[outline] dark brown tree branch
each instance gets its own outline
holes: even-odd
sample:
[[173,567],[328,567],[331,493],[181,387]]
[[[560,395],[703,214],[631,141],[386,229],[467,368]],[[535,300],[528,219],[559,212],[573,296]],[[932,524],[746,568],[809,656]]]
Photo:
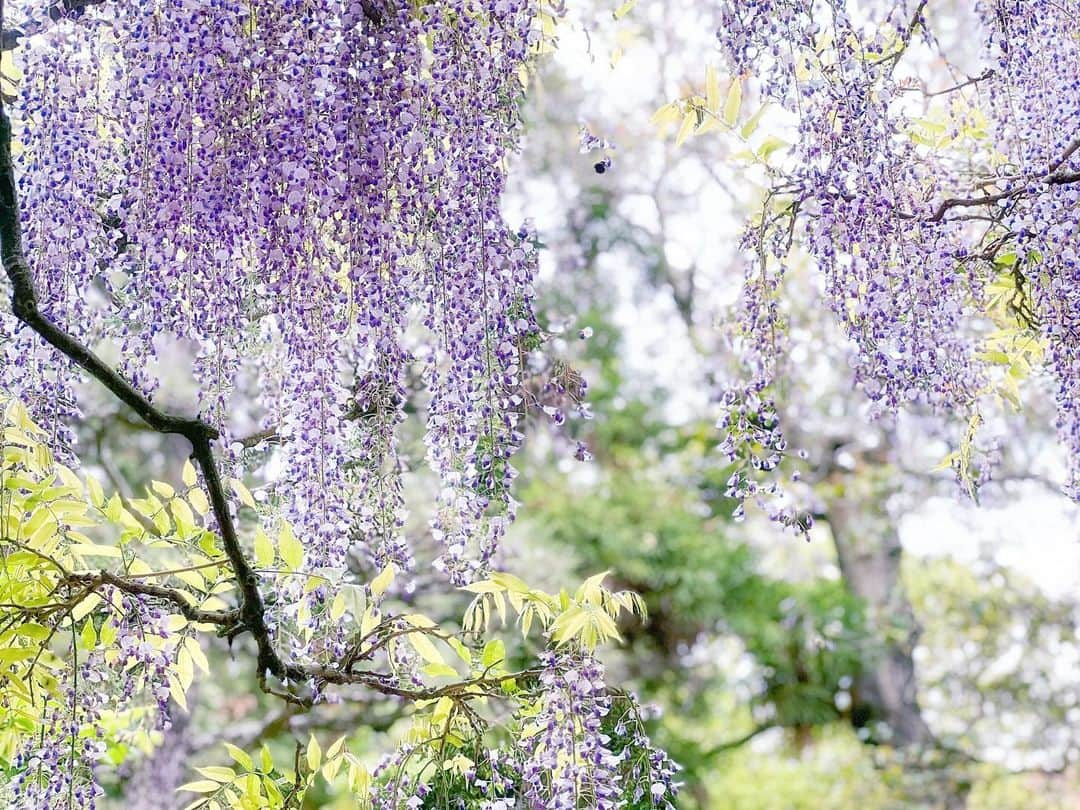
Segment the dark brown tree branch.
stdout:
[[907,26],[902,34],[900,43],[895,51],[875,61],[875,65],[892,63],[888,66],[893,69],[906,52],[917,29],[925,24],[923,14],[929,0],[921,0],[910,18]]
[[1055,172],[1069,160],[1080,148],[1080,137],[1078,137],[1070,143],[1070,144],[1056,161],[1050,165],[1050,172]]
[[538,669],[529,669],[496,676],[484,676],[452,683],[443,686],[418,689],[409,689],[397,686],[384,674],[370,671],[346,672],[341,670],[318,666],[295,667],[298,673],[325,684],[366,686],[383,694],[401,697],[411,701],[434,700],[444,696],[459,700],[476,697],[495,696],[501,692],[503,685],[509,682],[539,677],[544,670]]
[[200,419],[169,414],[161,410],[85,345],[41,312],[34,286],[32,273],[23,249],[17,190],[11,154],[12,125],[6,111],[0,105],[0,258],[11,285],[12,309],[14,315],[51,345],[101,383],[121,401],[127,405],[157,433],[182,435],[192,445],[192,455],[203,474],[226,555],[232,567],[241,595],[239,628],[251,632],[258,648],[257,665],[261,679],[268,673],[280,677],[285,676],[285,668],[273,646],[265,620],[265,609],[257,575],[246,558],[237,535],[211,445],[218,436],[218,430]]
[[988,69],[978,76],[966,78],[966,80],[945,88],[935,91],[929,91],[923,93],[928,98],[945,95],[989,79],[994,75],[993,69]]
[[[1026,184],[1010,188],[995,194],[966,198],[950,198],[942,201],[926,221],[931,222],[941,221],[947,211],[953,208],[962,207],[972,207],[992,205],[1003,200],[1014,198],[1023,195],[1028,189]],[[1054,185],[1065,185],[1080,182],[1080,170],[1069,172],[1056,172],[1040,177],[1033,177],[1030,181]]]
[[1080,147],[1080,137],[1067,147],[1059,158],[1050,164],[1048,172],[1043,175],[1033,175],[1017,178],[1020,182],[998,193],[966,198],[950,198],[942,201],[927,220],[931,222],[940,221],[948,210],[959,207],[971,207],[991,205],[1007,199],[1017,197],[1027,192],[1032,183],[1051,185],[1065,185],[1080,182],[1080,171],[1061,171],[1061,168]]
[[270,427],[256,432],[237,440],[245,450],[253,448],[264,442],[277,443],[281,443],[280,435],[275,427]]
[[104,571],[96,573],[72,573],[67,575],[66,581],[73,584],[77,583],[95,590],[104,585],[109,585],[127,594],[147,596],[171,602],[178,607],[182,615],[190,621],[216,625],[226,629],[234,627],[240,621],[240,612],[236,610],[219,611],[215,610],[206,610],[193,606],[185,597],[185,592],[176,589],[135,581]]
[[702,756],[706,758],[711,758],[719,755],[725,752],[741,747],[763,733],[778,726],[774,723],[766,723],[756,727],[745,734],[730,740],[721,743],[705,751]]

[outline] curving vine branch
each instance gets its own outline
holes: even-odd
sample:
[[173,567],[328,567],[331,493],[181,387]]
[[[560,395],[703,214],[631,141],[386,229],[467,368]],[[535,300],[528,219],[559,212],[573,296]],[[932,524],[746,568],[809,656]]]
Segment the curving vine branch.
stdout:
[[[221,634],[231,637],[250,631],[257,645],[257,682],[262,690],[300,707],[312,706],[312,699],[270,686],[270,675],[288,684],[307,683],[344,686],[362,686],[379,693],[415,701],[448,697],[458,702],[486,696],[496,697],[506,682],[535,680],[541,671],[533,669],[492,676],[486,674],[439,687],[414,689],[402,688],[392,675],[369,670],[352,670],[357,656],[346,666],[304,665],[283,661],[275,649],[265,618],[265,603],[259,588],[259,578],[242,549],[211,443],[219,436],[217,429],[201,419],[170,414],[154,404],[85,345],[50,319],[39,307],[30,267],[24,251],[11,149],[12,126],[0,102],[0,258],[12,288],[12,310],[16,317],[130,407],[155,433],[181,435],[192,445],[192,457],[201,470],[228,561],[241,596],[238,610],[208,611],[191,606],[180,591],[105,572],[72,573],[56,562],[63,584],[80,587],[73,601],[78,601],[106,584],[133,595],[141,595],[169,602],[190,620],[217,626]],[[428,632],[413,627],[407,632]]]
[[258,584],[258,577],[241,548],[211,444],[219,436],[216,428],[201,419],[174,415],[161,410],[91,350],[45,315],[40,309],[29,264],[24,253],[17,190],[11,152],[12,126],[6,111],[0,102],[0,259],[12,287],[11,298],[13,314],[48,343],[83,369],[135,412],[156,433],[181,435],[191,443],[193,458],[202,472],[224,547],[240,591],[240,629],[251,632],[258,649],[258,669],[261,678],[267,673],[280,677],[286,677],[286,669],[274,648],[265,619],[265,605]]

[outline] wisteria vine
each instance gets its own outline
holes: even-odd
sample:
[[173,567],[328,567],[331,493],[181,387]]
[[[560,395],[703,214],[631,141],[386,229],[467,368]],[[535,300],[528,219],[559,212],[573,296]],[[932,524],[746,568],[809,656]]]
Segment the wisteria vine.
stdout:
[[[45,313],[86,342],[113,340],[120,346],[124,373],[148,396],[155,392],[154,361],[164,338],[193,346],[201,415],[233,441],[229,410],[241,372],[253,366],[269,384],[256,393],[265,424],[280,440],[286,515],[303,535],[311,567],[339,567],[355,545],[376,563],[412,564],[404,538],[395,429],[404,416],[406,372],[417,362],[429,396],[427,420],[429,458],[444,484],[432,528],[446,550],[439,564],[458,585],[483,573],[514,510],[510,457],[522,439],[513,399],[524,382],[518,346],[539,331],[532,308],[535,255],[530,232],[507,229],[498,210],[507,158],[517,143],[521,81],[539,32],[530,2],[393,4],[236,2],[107,3],[40,29],[20,52],[24,77],[16,113],[17,162],[35,278]],[[35,416],[60,432],[75,413],[72,366],[4,318],[11,392],[27,398]],[[406,338],[411,323],[426,327],[426,339]]]
[[[22,676],[33,685],[62,670],[63,659],[37,664],[58,632],[72,636],[67,686],[38,702],[35,732],[13,763],[16,806],[97,806],[103,716],[145,699],[162,727],[188,688],[201,648],[169,621],[214,627],[229,640],[250,632],[257,649],[256,680],[264,690],[304,708],[321,701],[328,687],[364,688],[417,703],[447,703],[483,732],[469,700],[519,694],[564,727],[518,751],[485,750],[462,776],[482,808],[504,807],[519,794],[533,807],[622,806],[620,776],[634,774],[637,804],[672,806],[675,767],[648,740],[639,721],[620,720],[618,753],[600,727],[612,705],[589,641],[546,655],[537,671],[492,674],[493,662],[452,684],[432,688],[419,673],[435,647],[401,641],[416,633],[450,642],[435,626],[379,612],[395,571],[411,569],[396,427],[405,419],[410,374],[423,380],[427,456],[442,485],[430,531],[444,550],[434,564],[456,586],[485,576],[514,510],[511,458],[523,439],[521,420],[536,399],[526,387],[526,365],[545,339],[533,311],[536,236],[529,225],[507,228],[499,209],[508,159],[518,144],[520,99],[532,58],[561,6],[529,0],[437,0],[421,4],[369,1],[66,0],[20,4],[19,100],[0,116],[0,235],[12,311],[0,313],[5,443],[15,441],[8,499],[33,526],[37,490],[63,500],[64,510],[127,527],[124,541],[151,536],[206,561],[171,571],[82,571],[89,542],[70,544],[71,526],[55,525],[56,557],[5,535],[5,561],[33,567],[53,604],[5,606],[5,625],[33,659]],[[141,506],[128,504],[60,467],[65,486],[52,489],[51,457],[31,439],[46,424],[50,450],[74,464],[75,389],[85,373],[104,385],[157,432],[182,435],[194,448],[181,491],[158,481]],[[240,472],[262,449],[278,454],[283,474],[254,497],[236,478],[233,493],[261,519],[253,550],[241,539],[217,460]],[[158,364],[171,362],[170,343],[190,351],[199,399],[197,417],[175,417],[156,406]],[[350,554],[383,572],[364,588],[360,633],[337,621],[348,608],[339,589]],[[212,582],[227,565],[238,593],[235,609],[203,609],[183,590],[152,581]],[[244,380],[253,381],[260,430],[242,437],[229,415]],[[400,775],[389,774],[370,797],[385,808],[420,807],[427,786],[402,796]],[[252,559],[278,560],[299,576],[275,579],[278,593],[267,601]],[[592,584],[581,599],[614,616],[630,605]],[[578,401],[585,382],[560,366],[550,387]],[[556,599],[542,594],[546,643],[555,648]],[[522,782],[538,762],[559,776],[548,786]],[[93,352],[101,346],[120,353],[116,370]],[[98,683],[111,666],[124,674],[113,683]],[[413,750],[407,743],[398,752],[402,772]],[[40,617],[43,639],[23,631]]]
[[[719,3],[718,44],[735,76],[750,76],[762,99],[793,116],[796,134],[787,159],[768,166],[772,187],[743,242],[749,254],[738,332],[748,377],[722,394],[724,450],[737,465],[727,491],[741,501],[757,496],[776,520],[804,533],[810,522],[786,498],[768,498],[780,490],[776,477],[758,474],[776,469],[788,448],[774,398],[785,355],[782,298],[785,267],[794,246],[803,248],[824,276],[827,301],[851,344],[854,378],[871,402],[871,417],[918,405],[979,424],[981,401],[994,390],[995,364],[1013,362],[1006,351],[986,351],[987,288],[996,282],[1015,287],[1001,335],[1020,335],[1029,346],[1043,340],[1058,383],[1058,428],[1072,462],[1068,492],[1076,498],[1080,469],[1077,302],[1077,243],[1080,233],[1080,65],[1077,56],[1080,8],[1075,2],[980,2],[976,8],[985,33],[984,71],[966,78],[945,70],[952,86],[923,88],[896,68],[918,45],[942,57],[924,1],[858,3],[828,0],[767,0]],[[919,136],[927,110],[941,98],[951,102],[940,139]],[[958,473],[970,474],[970,446],[954,456]],[[993,471],[984,463],[973,476],[983,479]]]

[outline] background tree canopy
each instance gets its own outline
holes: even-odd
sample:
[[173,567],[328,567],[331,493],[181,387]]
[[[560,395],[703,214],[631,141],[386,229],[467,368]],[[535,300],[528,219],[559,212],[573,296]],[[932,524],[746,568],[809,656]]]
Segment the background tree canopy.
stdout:
[[530,808],[1067,808],[1079,803],[1075,508],[1080,452],[1080,5],[1074,0],[710,0],[581,0],[26,0],[2,4],[0,152],[0,563],[0,804],[20,808]]

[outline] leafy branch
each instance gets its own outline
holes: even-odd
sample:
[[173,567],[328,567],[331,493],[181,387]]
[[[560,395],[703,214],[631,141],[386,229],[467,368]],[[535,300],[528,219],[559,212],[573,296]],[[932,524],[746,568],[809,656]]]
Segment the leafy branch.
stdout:
[[[930,222],[941,221],[947,211],[953,208],[986,206],[1017,197],[1029,192],[1032,182],[1048,185],[1067,185],[1080,182],[1080,171],[1063,171],[1061,168],[1080,147],[1080,137],[1072,142],[1058,159],[1051,163],[1047,173],[1026,175],[1012,178],[1016,183],[999,192],[978,197],[950,198],[943,200],[926,220]],[[909,218],[916,218],[912,214]]]
[[265,619],[265,606],[258,584],[259,580],[241,548],[211,444],[219,435],[215,427],[200,419],[175,415],[161,410],[85,345],[41,312],[38,302],[31,270],[24,253],[17,190],[11,152],[12,126],[6,110],[0,105],[0,258],[12,288],[12,310],[14,315],[51,345],[101,383],[158,433],[181,435],[192,445],[192,456],[202,472],[224,548],[241,593],[240,616],[243,628],[251,632],[258,648],[257,663],[259,673],[269,672],[279,677],[284,676],[287,670],[273,646]]

